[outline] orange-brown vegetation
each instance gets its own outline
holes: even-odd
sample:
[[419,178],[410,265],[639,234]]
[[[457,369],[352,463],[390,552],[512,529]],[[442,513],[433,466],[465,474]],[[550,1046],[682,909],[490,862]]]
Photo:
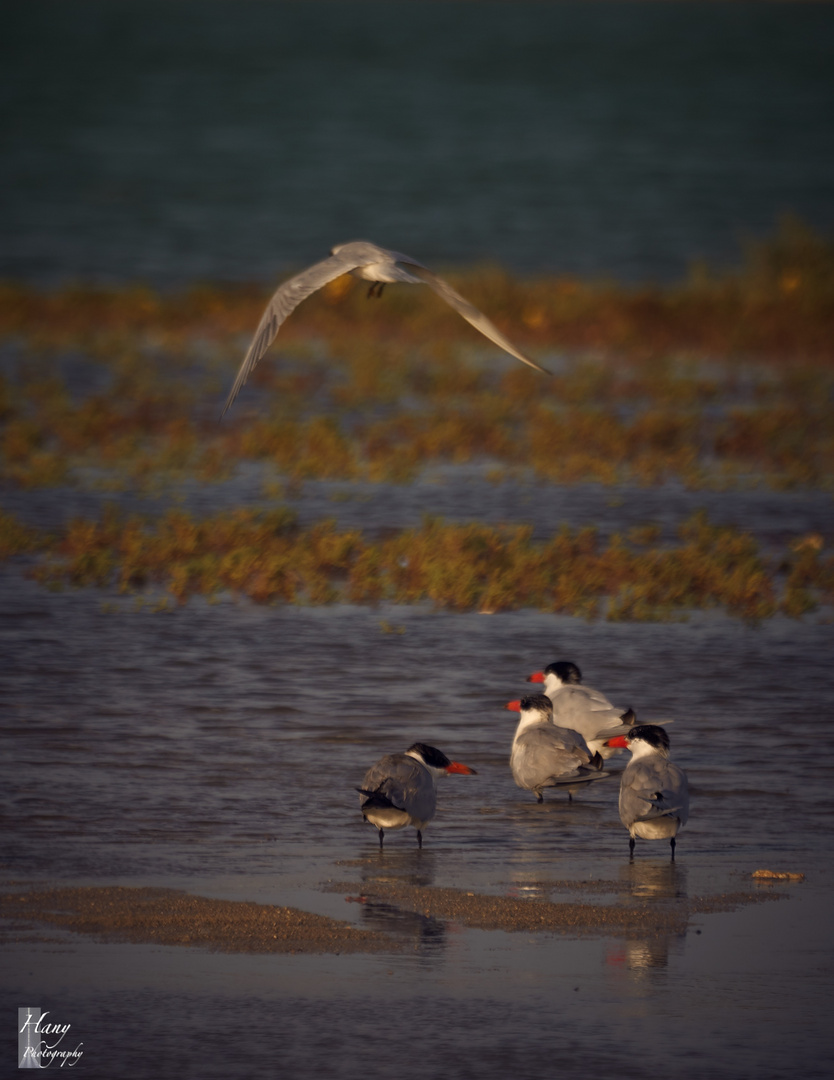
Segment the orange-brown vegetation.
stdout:
[[0,554],[13,554],[33,548],[43,553],[31,571],[43,584],[112,587],[125,594],[150,587],[161,588],[178,600],[230,591],[258,602],[319,604],[337,601],[410,604],[425,602],[442,609],[494,611],[529,607],[591,618],[646,620],[679,617],[689,609],[716,607],[751,621],[782,612],[796,617],[834,600],[834,555],[826,554],[819,536],[798,537],[778,559],[764,558],[754,537],[731,527],[712,525],[701,512],[681,524],[677,543],[660,544],[657,526],[647,526],[602,542],[595,528],[562,528],[548,539],[534,540],[530,526],[454,525],[434,518],[374,542],[357,530],[340,531],[329,520],[301,530],[291,512],[283,508],[263,513],[246,508],[199,521],[180,511],[170,511],[156,521],[122,516],[111,508],[97,520],[75,519],[54,538],[25,529],[8,515],[0,515]]
[[[0,284],[0,482],[21,488],[86,482],[143,489],[183,475],[208,484],[229,477],[240,463],[258,461],[290,485],[314,478],[407,483],[431,464],[481,462],[492,476],[529,476],[552,483],[655,484],[675,480],[692,488],[716,486],[832,487],[834,466],[834,246],[787,220],[769,242],[749,248],[742,270],[720,276],[700,267],[681,286],[636,288],[547,278],[521,280],[486,266],[452,280],[509,335],[555,373],[545,378],[495,350],[428,290],[391,287],[379,301],[343,277],[300,305],[222,424],[219,409],[270,291],[259,288],[201,286],[172,296],[141,287],[107,289],[80,285],[44,292],[13,283]],[[44,580],[116,585],[125,590],[158,583],[178,598],[230,589],[264,601],[390,600],[489,610],[522,605],[615,618],[644,618],[714,603],[750,618],[780,610],[798,616],[831,595],[831,558],[801,537],[773,567],[757,553],[754,539],[693,520],[674,549],[657,545],[652,528],[602,545],[593,531],[567,532],[537,544],[524,529],[430,523],[377,544],[326,523],[301,533],[289,520],[237,511],[202,523],[172,513],[155,523],[113,519],[73,524],[55,543],[0,514],[0,555],[47,546],[49,555],[36,571]]]
[[[120,469],[129,484],[184,468],[212,481],[243,460],[266,460],[288,476],[408,482],[428,463],[482,460],[528,469],[541,478],[563,483],[579,481],[658,483],[676,477],[691,486],[761,481],[780,486],[827,485],[834,474],[834,428],[831,405],[834,362],[834,248],[788,220],[770,243],[751,248],[743,272],[718,278],[700,269],[681,287],[634,289],[553,279],[519,280],[493,267],[476,270],[459,280],[460,288],[524,346],[557,372],[548,380],[502,356],[485,365],[483,340],[426,290],[392,288],[376,301],[342,278],[300,306],[251,380],[256,391],[238,402],[222,426],[216,422],[219,406],[268,294],[256,288],[197,288],[172,296],[141,288],[105,289],[77,286],[46,293],[10,283],[0,287],[0,331],[17,358],[0,381],[0,443],[4,478],[20,485],[63,484],[78,464]],[[97,373],[92,390],[80,395],[60,364],[66,354],[78,357]]]

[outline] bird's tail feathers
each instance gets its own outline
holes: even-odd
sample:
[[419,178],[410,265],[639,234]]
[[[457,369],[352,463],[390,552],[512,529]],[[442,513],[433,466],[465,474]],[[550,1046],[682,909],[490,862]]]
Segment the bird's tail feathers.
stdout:
[[602,770],[597,769],[592,766],[581,766],[572,773],[560,775],[559,777],[552,778],[552,782],[549,786],[571,786],[582,783],[589,782],[604,778],[613,775],[612,773]]
[[683,805],[676,805],[670,806],[664,805],[662,801],[656,798],[639,795],[640,799],[651,804],[651,810],[647,813],[635,819],[636,822],[643,822],[657,819],[659,817],[674,817],[681,813],[683,809]]
[[370,809],[393,809],[401,812],[405,812],[403,808],[396,805],[381,790],[371,791],[360,788],[355,788],[358,792],[366,797],[365,801],[361,804],[361,810]]

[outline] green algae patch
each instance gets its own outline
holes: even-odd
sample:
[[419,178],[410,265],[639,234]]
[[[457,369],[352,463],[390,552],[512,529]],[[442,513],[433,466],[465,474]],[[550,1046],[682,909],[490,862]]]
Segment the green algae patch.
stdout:
[[751,246],[739,271],[718,275],[701,266],[679,285],[629,287],[552,277],[518,278],[492,266],[452,275],[453,282],[510,337],[555,373],[547,378],[498,353],[429,290],[391,288],[379,302],[343,276],[298,306],[222,425],[220,408],[272,288],[203,286],[168,295],[144,287],[104,288],[84,284],[43,292],[15,282],[0,283],[0,336],[10,351],[0,381],[0,480],[25,489],[76,483],[83,468],[110,469],[126,489],[146,487],[184,473],[211,484],[244,461],[266,461],[291,482],[311,478],[409,483],[430,464],[485,461],[554,483],[659,484],[674,478],[693,488],[763,483],[778,489],[831,486],[834,470],[834,245],[788,219],[767,243]]
[[48,544],[48,539],[37,530],[22,523],[15,516],[4,511],[0,507],[0,560],[6,559],[19,554],[35,552],[40,550]]
[[764,558],[754,537],[732,526],[715,525],[700,511],[681,524],[676,543],[660,544],[658,530],[650,525],[602,541],[596,529],[563,527],[548,539],[535,539],[530,525],[451,524],[428,516],[419,527],[400,530],[372,540],[359,529],[341,530],[329,519],[301,529],[293,513],[283,508],[263,512],[242,509],[199,520],[182,511],[169,511],[156,520],[124,515],[110,507],[97,520],[74,518],[62,532],[43,538],[17,524],[9,515],[0,516],[0,540],[7,535],[7,556],[30,547],[40,553],[29,573],[44,585],[113,588],[123,595],[161,589],[178,601],[230,592],[260,603],[323,604],[335,602],[421,604],[447,610],[492,612],[527,608],[592,618],[640,621],[682,618],[691,610],[716,608],[752,622],[782,613],[798,617],[834,599],[834,559],[817,535],[795,538],[781,558]]
[[[675,285],[628,287],[558,276],[517,277],[494,265],[448,274],[451,283],[523,347],[550,345],[656,354],[684,346],[713,356],[745,353],[781,357],[818,356],[830,362],[834,345],[834,244],[793,217],[785,217],[768,239],[746,246],[737,270],[717,273],[704,264],[694,265],[688,279]],[[200,285],[177,293],[161,293],[142,285],[114,288],[77,284],[46,292],[12,281],[0,283],[0,336],[32,341],[45,348],[109,347],[123,337],[134,342],[152,333],[155,345],[175,350],[194,337],[212,346],[252,335],[276,282],[245,286]],[[342,276],[302,303],[280,331],[283,339],[296,342],[312,335],[342,343],[351,338],[367,344],[382,341],[474,341],[471,329],[426,289],[389,289],[382,301],[368,303],[365,288]],[[357,365],[366,388],[390,393],[399,381],[373,361]],[[440,391],[471,387],[470,379],[456,375],[449,381],[444,364],[439,365]]]

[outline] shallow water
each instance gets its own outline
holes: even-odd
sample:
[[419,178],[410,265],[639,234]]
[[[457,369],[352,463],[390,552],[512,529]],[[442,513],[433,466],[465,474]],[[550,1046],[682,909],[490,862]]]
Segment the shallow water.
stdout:
[[[533,1076],[555,1060],[589,1078],[645,1074],[646,1065],[674,1076],[823,1076],[831,1049],[824,1000],[830,988],[834,760],[826,737],[832,705],[831,626],[823,613],[798,622],[777,618],[754,628],[709,611],[672,624],[591,623],[529,611],[489,615],[437,613],[426,608],[261,608],[227,598],[159,613],[95,590],[51,594],[26,579],[15,561],[2,569],[4,875],[6,879],[167,885],[199,894],[297,906],[407,937],[406,954],[377,957],[221,957],[190,950],[99,945],[76,939],[10,947],[2,997],[10,1009],[36,998],[85,1033],[87,1074],[141,1077],[163,1075],[212,1077],[273,1070],[294,1078],[314,1069],[325,1076],[388,1075],[390,1051],[402,1077],[436,1076],[438,1052],[448,1075],[498,1077],[513,1069]],[[550,792],[541,806],[513,785],[506,763],[515,719],[502,705],[526,690],[526,674],[559,657],[575,660],[589,682],[644,720],[669,719],[674,758],[689,772],[693,809],[672,864],[666,844],[640,843],[633,864],[616,808],[617,777],[595,784],[571,802]],[[685,935],[591,939],[476,931],[383,905],[346,904],[342,882],[354,896],[380,877],[510,895],[575,899],[568,882],[601,881],[600,892],[575,894],[594,902],[654,896],[693,897],[758,890],[748,875],[759,867],[806,873],[805,882],[777,889],[783,899],[729,913],[695,916]],[[380,856],[375,830],[362,823],[354,788],[371,762],[416,740],[430,742],[479,771],[443,782],[437,815],[419,852],[412,831],[390,833]],[[732,507],[741,525],[775,538],[786,527],[830,528],[830,499],[734,493]],[[375,526],[418,519],[429,484],[373,504]],[[554,494],[558,505],[593,523],[592,508],[618,514],[600,488]],[[620,493],[619,511],[652,518],[658,492]],[[447,478],[436,490],[465,516],[473,486]],[[316,516],[327,486],[310,484],[297,498],[299,511]],[[62,516],[60,502],[32,493],[31,516]],[[529,518],[541,529],[558,512],[534,499]],[[341,499],[332,506],[351,515],[363,503]],[[669,492],[669,520],[684,509]]]
[[[450,932],[432,951],[399,958],[180,956],[181,950],[84,944],[70,952],[54,947],[48,959],[56,1016],[73,1024],[72,1036],[85,1039],[84,1076],[224,1077],[253,1074],[340,1077],[356,1076],[453,1077],[545,1076],[555,1068],[590,1078],[638,1077],[658,1068],[667,1076],[736,1078],[806,1076],[819,1079],[829,1074],[831,1039],[823,1023],[832,940],[816,940],[807,928],[825,922],[830,908],[806,891],[786,902],[763,905],[734,915],[706,916],[684,940],[640,942],[540,940],[514,935]],[[24,976],[19,985],[43,999],[44,981]]]
[[[832,771],[823,736],[832,702],[830,671],[831,626],[812,617],[801,623],[777,618],[754,628],[709,612],[676,624],[595,624],[529,611],[486,615],[437,613],[424,608],[259,608],[225,599],[156,614],[123,600],[121,610],[104,610],[97,592],[51,594],[5,570],[2,644],[10,665],[4,677],[7,754],[17,767],[3,794],[16,871],[55,873],[64,861],[71,875],[158,875],[264,870],[310,858],[357,857],[375,836],[357,817],[353,788],[374,758],[422,740],[478,768],[478,779],[453,778],[444,783],[438,820],[429,829],[431,851],[454,849],[471,874],[491,869],[497,849],[507,860],[551,864],[588,859],[588,829],[594,856],[614,857],[625,845],[615,810],[617,783],[605,780],[572,803],[553,797],[540,807],[512,786],[505,764],[515,719],[502,705],[526,690],[525,674],[560,656],[579,661],[587,680],[644,720],[670,719],[674,756],[690,773],[696,807],[683,847],[689,853],[730,855],[752,845],[757,861],[785,852],[807,862],[828,851]],[[390,842],[396,851],[412,841],[399,833]],[[813,829],[806,825],[808,806],[814,807]]]

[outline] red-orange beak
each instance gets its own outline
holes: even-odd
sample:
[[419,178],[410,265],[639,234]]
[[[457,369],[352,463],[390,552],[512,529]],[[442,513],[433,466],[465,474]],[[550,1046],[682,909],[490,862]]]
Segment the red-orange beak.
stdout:
[[625,735],[618,735],[606,741],[605,745],[612,748],[628,748],[628,743]]
[[545,679],[544,671],[539,671],[533,673],[529,675],[526,681],[534,683],[544,683]]
[[505,709],[516,712],[521,712],[521,703],[520,699],[508,702],[505,706]]
[[462,763],[456,761],[452,761],[445,771],[449,774],[477,775],[476,770]]

